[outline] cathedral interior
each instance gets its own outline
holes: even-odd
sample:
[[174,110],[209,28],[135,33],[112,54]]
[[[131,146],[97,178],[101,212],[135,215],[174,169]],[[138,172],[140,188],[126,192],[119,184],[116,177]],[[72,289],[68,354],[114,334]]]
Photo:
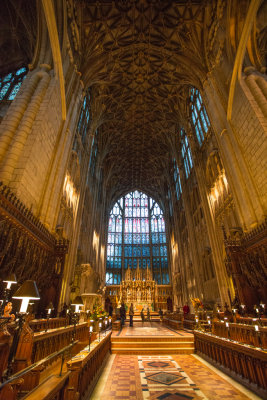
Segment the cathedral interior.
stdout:
[[1,301],[0,334],[0,399],[145,399],[250,399],[267,398],[267,74],[267,1],[259,0],[7,0],[1,3],[0,28],[0,294]]

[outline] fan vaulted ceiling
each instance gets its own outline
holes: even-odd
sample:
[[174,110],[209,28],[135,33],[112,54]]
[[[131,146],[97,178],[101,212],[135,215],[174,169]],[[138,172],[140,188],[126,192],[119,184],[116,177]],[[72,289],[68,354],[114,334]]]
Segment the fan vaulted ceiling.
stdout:
[[88,0],[80,3],[82,33],[80,59],[82,78],[86,87],[92,86],[94,90],[93,116],[96,126],[100,127],[99,159],[108,186],[111,190],[111,196],[116,197],[131,189],[138,188],[151,194],[162,193],[164,173],[172,157],[173,135],[181,119],[186,105],[185,90],[190,84],[200,87],[203,78],[209,67],[207,44],[211,33],[212,22],[219,10],[215,1],[150,1],[146,0],[118,1],[101,1],[93,2]]

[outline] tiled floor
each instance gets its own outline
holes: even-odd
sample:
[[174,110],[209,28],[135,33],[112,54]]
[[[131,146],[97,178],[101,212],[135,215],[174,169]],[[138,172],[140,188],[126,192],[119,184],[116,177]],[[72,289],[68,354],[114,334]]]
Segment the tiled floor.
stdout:
[[120,331],[116,334],[115,332],[115,335],[123,337],[124,336],[192,336],[192,334],[185,331],[177,331],[171,330],[159,323],[155,322],[135,322],[133,327],[129,327],[129,325],[126,326]]
[[256,399],[258,396],[248,396],[242,393],[228,382],[199,361],[192,355],[152,356],[116,355],[113,358],[112,365],[105,382],[98,392],[98,396],[92,398],[102,400],[121,400],[125,399],[134,400],[145,400],[149,399],[154,400],[214,400],[241,400]]
[[[209,400],[246,400],[251,399],[255,400],[259,398],[248,391],[241,389],[239,384],[232,384],[233,381],[221,373],[216,371],[206,363],[193,355],[111,355],[108,365],[102,375],[90,400],[121,400],[125,399],[135,400]],[[144,336],[163,335],[174,335],[178,334],[185,335],[192,335],[183,331],[175,333],[156,323],[145,325],[136,323],[134,328],[125,327],[120,334],[124,336],[130,335],[135,336],[140,335]]]

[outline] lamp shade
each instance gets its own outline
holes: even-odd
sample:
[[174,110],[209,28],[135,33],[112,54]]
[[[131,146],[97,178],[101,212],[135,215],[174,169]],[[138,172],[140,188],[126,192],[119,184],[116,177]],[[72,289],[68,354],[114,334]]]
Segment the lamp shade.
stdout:
[[52,302],[51,302],[47,305],[46,310],[54,310],[54,307]]
[[26,298],[31,299],[38,300],[41,298],[40,297],[37,286],[35,281],[31,280],[28,280],[24,282],[18,290],[14,293],[13,298],[18,299],[24,299]]
[[14,284],[17,283],[16,277],[14,273],[13,273],[9,275],[7,279],[3,280],[3,282],[10,283]]
[[83,301],[81,296],[76,296],[72,303],[70,304],[77,306],[75,305],[83,306]]

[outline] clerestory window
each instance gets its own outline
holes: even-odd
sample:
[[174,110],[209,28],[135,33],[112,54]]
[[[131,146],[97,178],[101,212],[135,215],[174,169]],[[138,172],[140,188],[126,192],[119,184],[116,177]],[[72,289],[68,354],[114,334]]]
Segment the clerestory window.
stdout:
[[175,159],[174,160],[174,176],[175,190],[177,201],[181,197],[182,191],[180,176],[180,174],[178,166]]
[[8,100],[11,101],[15,98],[20,88],[23,81],[27,74],[28,70],[26,67],[21,67],[16,71],[12,73],[10,73],[1,78],[0,79],[0,101]]
[[182,128],[180,133],[181,137],[181,150],[183,163],[184,165],[186,178],[188,178],[190,174],[191,170],[193,166],[193,162],[192,155],[190,147],[187,136],[184,130]]
[[82,142],[84,145],[89,128],[89,127],[91,120],[91,91],[89,87],[84,97],[82,106],[81,110],[77,127],[77,131],[79,132]]
[[201,146],[209,129],[210,125],[210,122],[204,105],[202,99],[201,95],[198,89],[194,88],[190,88],[190,114],[193,127],[198,140],[200,146]]

